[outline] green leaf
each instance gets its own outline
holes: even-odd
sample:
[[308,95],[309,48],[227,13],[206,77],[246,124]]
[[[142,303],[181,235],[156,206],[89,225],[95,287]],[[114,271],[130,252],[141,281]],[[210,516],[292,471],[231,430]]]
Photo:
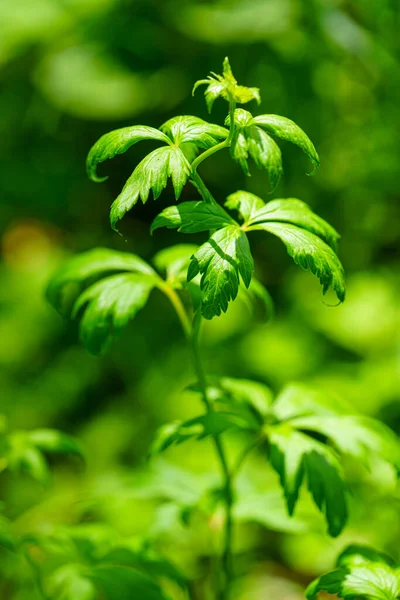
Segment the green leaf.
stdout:
[[153,262],[159,272],[166,274],[166,280],[171,284],[177,285],[177,287],[181,287],[181,284],[186,283],[187,277],[187,272],[192,255],[197,251],[198,247],[197,245],[187,244],[180,244],[165,248],[158,252],[153,258]]
[[[246,175],[250,175],[247,161],[249,156],[253,159],[257,167],[267,171],[272,191],[277,187],[283,171],[281,152],[274,140],[258,127],[252,125],[253,118],[250,112],[242,109],[236,109],[234,115],[234,120],[235,128],[230,149],[232,158],[240,164]],[[230,116],[227,116],[227,123],[230,124]]]
[[81,457],[83,456],[82,449],[75,439],[59,431],[52,429],[36,429],[27,433],[27,436],[34,446],[43,452],[66,454],[73,454]]
[[44,485],[48,484],[50,477],[49,469],[45,458],[43,454],[32,442],[29,438],[29,432],[21,431],[18,430],[9,434],[6,439],[6,446],[5,459],[8,469],[13,472],[25,472]]
[[170,139],[162,132],[151,127],[143,126],[133,126],[115,130],[102,136],[93,146],[90,151],[87,158],[87,171],[89,178],[96,182],[106,181],[107,177],[97,177],[96,170],[98,164],[117,155],[123,153],[133,145],[140,141],[144,140],[151,139],[163,142],[167,144],[171,143]]
[[285,386],[276,399],[273,405],[273,415],[280,421],[318,415],[323,416],[331,416],[344,415],[348,414],[351,409],[351,405],[343,402],[325,391],[318,390],[301,383],[292,383]]
[[400,444],[396,435],[382,423],[374,419],[359,415],[342,415],[338,416],[322,415],[300,417],[291,421],[297,428],[315,432],[321,434],[331,441],[334,446],[343,454],[347,454],[362,461],[368,466],[372,457],[380,459],[392,465],[399,471],[400,467]]
[[259,88],[251,88],[239,85],[234,77],[227,56],[223,64],[223,75],[218,75],[213,73],[206,79],[200,80],[195,83],[193,90],[193,94],[200,85],[206,85],[205,97],[208,110],[211,112],[214,102],[219,96],[228,101],[234,101],[243,104],[255,99],[259,105],[261,101]]
[[257,414],[261,417],[261,421],[269,412],[273,401],[273,394],[270,388],[264,384],[253,380],[224,377],[224,378],[219,379],[219,386],[225,395],[230,396],[234,403],[245,404],[252,407]]
[[192,143],[201,148],[207,149],[212,147],[221,141],[227,138],[229,132],[227,129],[218,125],[209,123],[195,116],[179,116],[171,119],[162,125],[160,129],[171,138],[176,145],[180,146],[185,143]]
[[249,192],[240,190],[230,195],[229,195],[225,203],[226,207],[232,210],[237,210],[245,223],[251,220],[254,215],[265,206],[265,202],[261,198]]
[[[65,264],[55,273],[48,286],[46,294],[49,301],[57,310],[63,314],[69,314],[73,303],[86,283],[108,272],[116,272],[125,271],[134,272],[152,275],[154,271],[148,264],[139,257],[130,253],[120,252],[103,248],[97,248],[78,255],[74,257]],[[73,291],[69,302],[66,302],[67,291]]]
[[338,258],[332,249],[313,233],[288,223],[264,222],[251,227],[251,229],[261,229],[267,231],[280,238],[284,243],[289,254],[297,264],[305,270],[310,270],[313,274],[317,276],[322,286],[324,295],[331,287],[335,292],[340,302],[343,302],[345,298],[345,291],[344,270]]
[[183,233],[193,233],[206,231],[214,229],[219,229],[232,224],[236,225],[236,223],[220,205],[216,204],[211,204],[201,201],[189,201],[165,208],[154,220],[151,226],[151,234],[157,229],[162,227],[166,227],[170,229],[176,228]]
[[308,488],[318,509],[324,513],[327,521],[329,534],[334,537],[340,534],[347,520],[346,489],[342,479],[340,465],[333,451],[322,443],[296,430],[288,422],[276,425],[268,425],[265,429],[270,446],[269,458],[272,465],[279,475],[286,499],[289,514],[293,514],[299,496],[299,492],[304,479],[307,479]]
[[150,451],[151,457],[166,450],[173,445],[178,445],[190,439],[201,440],[210,436],[220,435],[228,430],[237,429],[248,429],[248,423],[238,415],[230,412],[212,411],[198,417],[183,422],[179,421],[167,424],[161,427],[158,431]]
[[111,566],[101,565],[93,570],[92,578],[100,587],[103,591],[107,600],[125,600],[129,599],[152,600],[169,600],[152,578],[128,567],[109,565]]
[[239,273],[246,287],[249,286],[254,268],[254,264],[247,238],[244,232],[236,226],[230,225],[219,230],[211,236],[209,240],[199,248],[192,258],[188,273],[188,281],[192,280],[198,273],[202,273],[201,288],[203,293],[202,304],[202,314],[207,320],[227,311],[229,301],[236,298],[239,286]]
[[317,600],[320,591],[324,591],[346,600],[358,599],[381,600],[397,600],[400,595],[400,568],[393,566],[393,561],[385,555],[368,548],[357,546],[351,546],[342,553],[338,561],[338,569],[322,576],[310,584],[306,591],[307,600]]
[[291,120],[281,116],[270,114],[272,115],[261,115],[253,118],[252,124],[259,126],[267,130],[268,133],[277,137],[283,140],[288,141],[296,145],[302,149],[310,159],[314,167],[312,174],[316,172],[320,164],[319,157],[313,144],[304,131]]
[[171,176],[176,199],[180,197],[181,192],[190,174],[190,164],[180,148],[173,146],[169,146],[156,149],[145,157],[137,166],[131,176],[127,181],[121,193],[113,203],[111,208],[110,219],[112,227],[117,232],[116,224],[121,220],[125,213],[135,205],[140,198],[144,204],[147,200],[152,189],[154,199],[157,199],[167,184],[169,178]]
[[155,284],[155,280],[153,276],[132,273],[125,273],[108,277],[96,283],[83,292],[74,305],[73,315],[76,316],[81,309],[85,307],[80,326],[80,336],[83,343],[90,353],[97,354],[103,353],[111,341],[127,324],[146,303],[149,295]]
[[53,572],[46,582],[46,588],[47,592],[51,598],[57,598],[57,600],[93,600],[97,597],[96,588],[94,584],[89,577],[90,572],[83,566],[78,564],[68,564],[60,567]]
[[287,222],[309,231],[322,239],[334,250],[340,237],[338,233],[324,220],[313,212],[307,204],[297,199],[278,199],[269,202],[252,213],[248,220],[249,225],[267,222]]

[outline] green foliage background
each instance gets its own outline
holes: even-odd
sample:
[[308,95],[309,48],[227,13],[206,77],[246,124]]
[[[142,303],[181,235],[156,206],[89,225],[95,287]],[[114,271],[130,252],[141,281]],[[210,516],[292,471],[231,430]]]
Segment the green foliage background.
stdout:
[[[164,246],[183,241],[175,231],[162,230],[149,237],[149,224],[160,210],[174,202],[171,188],[155,203],[138,204],[121,223],[122,238],[109,229],[108,208],[130,172],[144,154],[147,141],[107,164],[110,180],[99,186],[88,181],[85,171],[86,152],[102,133],[134,123],[157,127],[174,114],[193,114],[208,119],[202,93],[191,98],[192,83],[218,67],[228,54],[239,83],[260,87],[264,111],[293,118],[311,137],[321,157],[321,168],[314,178],[305,177],[308,160],[287,143],[284,154],[285,175],[272,197],[299,197],[341,232],[340,256],[347,272],[348,294],[345,304],[332,309],[322,302],[318,282],[292,264],[277,240],[261,238],[253,243],[258,275],[275,298],[275,320],[262,326],[238,299],[224,316],[207,324],[205,358],[210,373],[256,378],[278,391],[289,379],[315,384],[337,393],[363,413],[380,418],[400,433],[399,285],[400,206],[398,181],[400,117],[399,8],[396,0],[223,0],[218,1],[152,0],[3,0],[0,4],[0,195],[2,260],[0,268],[0,367],[1,409],[11,428],[56,427],[79,438],[88,457],[85,471],[75,460],[55,461],[52,487],[46,488],[27,477],[3,474],[0,481],[5,517],[12,519],[15,532],[47,532],[63,525],[104,523],[122,536],[150,538],[184,570],[200,579],[220,528],[218,515],[210,519],[204,489],[219,478],[209,441],[171,450],[161,461],[145,462],[155,428],[169,420],[196,415],[197,396],[181,390],[193,381],[187,350],[171,309],[161,294],[155,296],[103,359],[94,359],[78,344],[76,328],[59,317],[45,301],[42,293],[51,273],[68,255],[100,245],[134,252],[148,259]],[[275,475],[263,459],[254,458],[238,483],[244,501],[239,503],[236,542],[240,579],[234,598],[250,600],[257,597],[301,598],[304,584],[333,564],[333,557],[350,541],[370,543],[399,559],[400,494],[389,473],[373,464],[369,472],[354,464],[347,465],[352,491],[350,527],[337,540],[331,541],[305,493],[296,521],[287,518]],[[254,168],[250,179],[223,152],[200,167],[201,174],[220,202],[237,189],[246,189],[268,199],[266,176]],[[29,573],[2,550],[0,597],[21,600],[34,597]],[[185,528],[168,500],[177,488],[187,504],[200,498],[202,509]],[[225,105],[216,102],[211,121],[223,124]],[[181,200],[196,200],[192,187],[185,187]],[[201,243],[205,237],[197,233],[189,242]],[[229,439],[234,452],[239,440]],[[23,572],[21,591],[15,590]],[[187,468],[198,474],[189,478]]]

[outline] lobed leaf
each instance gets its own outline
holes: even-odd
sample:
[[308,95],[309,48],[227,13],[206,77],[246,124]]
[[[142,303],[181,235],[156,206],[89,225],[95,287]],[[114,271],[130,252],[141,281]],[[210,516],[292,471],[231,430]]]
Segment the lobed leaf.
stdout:
[[290,423],[282,423],[277,425],[266,426],[266,432],[270,446],[269,459],[273,467],[279,475],[286,499],[289,514],[293,514],[299,496],[299,492],[304,479],[307,479],[308,488],[318,509],[324,513],[327,521],[329,534],[334,537],[340,534],[347,520],[346,489],[341,474],[341,467],[333,451],[322,443],[293,428]]
[[345,285],[343,268],[338,258],[332,249],[315,234],[291,224],[292,223],[266,222],[262,222],[251,227],[251,229],[261,229],[267,231],[280,238],[284,243],[289,254],[297,264],[305,270],[308,270],[318,277],[323,289],[323,295],[331,288],[335,291],[340,302],[343,302],[345,298]]
[[96,182],[106,181],[107,177],[97,177],[96,170],[98,164],[117,155],[123,153],[139,141],[151,139],[163,142],[167,144],[171,144],[171,140],[163,132],[151,127],[143,126],[133,126],[115,130],[102,136],[94,145],[91,149],[87,158],[87,171],[89,178]]
[[[276,188],[283,172],[281,151],[275,141],[261,129],[253,125],[253,117],[248,111],[241,109],[236,109],[234,115],[235,128],[230,148],[231,155],[234,160],[240,164],[244,172],[249,176],[250,174],[247,160],[249,156],[253,159],[257,167],[266,170],[270,181],[272,191]],[[230,124],[230,116],[228,116],[227,123]]]
[[139,257],[133,254],[111,250],[104,248],[97,248],[78,255],[72,258],[57,271],[51,280],[47,288],[46,294],[49,301],[57,310],[63,314],[70,311],[65,308],[71,308],[71,306],[65,307],[65,295],[73,287],[72,302],[75,301],[82,288],[87,282],[104,274],[110,272],[127,271],[151,275],[155,272],[146,262]]
[[283,140],[288,141],[296,145],[302,149],[313,163],[314,169],[311,175],[316,172],[320,164],[319,157],[313,144],[304,131],[291,120],[281,116],[272,114],[270,115],[261,115],[253,118],[252,123],[265,129],[268,133],[277,137]]
[[269,202],[252,213],[248,221],[249,225],[272,221],[275,222],[287,222],[307,230],[321,238],[334,250],[340,237],[333,227],[329,225],[326,221],[314,213],[307,204],[297,199],[288,198],[290,199],[277,199]]
[[261,101],[260,93],[258,88],[251,87],[251,88],[239,85],[234,77],[227,56],[223,63],[223,75],[219,75],[212,73],[208,78],[197,81],[194,86],[192,94],[194,94],[198,87],[202,85],[206,85],[205,97],[208,110],[210,113],[215,100],[220,96],[229,102],[231,101],[243,104],[255,99],[259,105]]
[[181,149],[175,146],[169,146],[156,149],[145,157],[137,166],[131,176],[127,181],[121,193],[113,203],[111,208],[110,219],[112,227],[117,232],[116,224],[137,202],[140,198],[144,204],[152,190],[154,199],[157,199],[167,184],[168,178],[171,177],[174,189],[176,200],[180,197],[181,192],[190,174],[190,164]]
[[215,124],[209,123],[195,116],[179,116],[170,119],[159,128],[171,138],[176,145],[180,146],[186,143],[192,143],[201,148],[207,149],[212,147],[221,141],[227,138],[229,131],[225,128]]
[[166,227],[170,229],[176,228],[183,233],[193,233],[206,231],[214,229],[220,229],[228,225],[237,224],[219,204],[211,204],[201,201],[189,201],[165,208],[153,221],[150,230],[152,234],[157,228]]
[[201,246],[193,256],[188,270],[188,281],[192,280],[197,274],[201,272],[201,288],[203,293],[202,302],[202,314],[207,320],[227,311],[229,301],[236,298],[239,286],[239,273],[246,287],[249,287],[254,267],[254,263],[246,235],[238,226],[230,225],[215,232],[206,243]]
[[337,569],[320,577],[309,585],[306,591],[307,600],[317,600],[320,591],[324,591],[336,596],[345,600],[361,599],[376,600],[397,600],[400,595],[400,569],[394,565],[392,560],[385,555],[368,548],[357,546],[351,546],[339,556]]
[[132,273],[126,273],[108,277],[96,283],[83,292],[74,305],[73,313],[75,317],[84,306],[85,308],[80,325],[80,337],[87,350],[94,354],[102,354],[114,337],[118,335],[127,324],[146,303],[149,295],[155,284],[154,276]]

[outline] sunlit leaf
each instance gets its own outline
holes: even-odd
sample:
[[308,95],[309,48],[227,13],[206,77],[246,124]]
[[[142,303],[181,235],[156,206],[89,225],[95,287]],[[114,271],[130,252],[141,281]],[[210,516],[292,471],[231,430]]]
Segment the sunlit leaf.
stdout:
[[166,207],[154,220],[151,226],[151,233],[161,227],[176,228],[183,233],[194,233],[216,229],[220,229],[228,225],[237,224],[219,204],[211,204],[201,201],[190,201],[181,203],[175,206]]
[[94,145],[89,152],[87,159],[87,169],[88,175],[93,181],[100,182],[105,181],[108,177],[97,177],[96,170],[98,164],[117,155],[123,153],[136,143],[143,140],[155,140],[170,144],[171,140],[161,131],[151,127],[143,126],[133,126],[115,130],[102,136]]
[[194,143],[197,147],[207,149],[212,147],[221,141],[227,138],[229,131],[225,128],[215,124],[209,123],[195,116],[178,116],[169,120],[159,128],[172,139],[175,144],[181,147],[182,144],[189,143]]
[[239,286],[239,273],[246,287],[250,285],[254,264],[246,234],[236,226],[230,225],[215,232],[206,243],[201,246],[193,256],[188,273],[188,281],[192,280],[197,274],[201,272],[201,288],[203,293],[202,302],[202,314],[207,320],[227,311],[229,301],[236,298]]
[[337,569],[320,577],[309,585],[306,591],[307,600],[317,600],[320,591],[326,592],[346,600],[360,599],[371,600],[397,600],[400,595],[400,568],[395,566],[392,560],[385,555],[367,547],[351,546],[341,554],[338,560]]
[[190,164],[180,148],[173,146],[169,146],[156,149],[145,157],[137,166],[131,176],[127,181],[122,191],[112,205],[111,209],[110,218],[111,224],[114,230],[117,230],[116,225],[125,214],[129,210],[135,205],[140,198],[144,204],[147,200],[151,190],[155,199],[157,199],[167,184],[169,177],[171,177],[176,199],[180,197],[181,192],[190,174]]
[[211,112],[213,104],[218,97],[221,97],[228,101],[234,101],[243,104],[255,99],[259,105],[261,101],[260,93],[258,88],[251,87],[251,88],[239,85],[233,75],[228,58],[225,58],[223,65],[223,75],[218,75],[213,73],[206,79],[200,80],[195,83],[193,90],[193,94],[200,85],[207,85],[205,93],[206,102],[209,112]]
[[314,167],[314,170],[312,174],[314,174],[318,168],[320,163],[318,155],[313,144],[304,131],[291,120],[281,116],[270,114],[267,115],[261,115],[253,118],[252,124],[253,123],[265,129],[268,133],[277,137],[283,140],[288,141],[300,147],[305,152],[312,162]]
[[297,264],[305,270],[308,270],[318,277],[323,289],[324,295],[331,287],[335,292],[340,302],[343,302],[345,298],[345,291],[344,270],[335,252],[316,235],[306,230],[293,225],[290,223],[268,222],[263,222],[253,226],[252,229],[261,229],[273,234],[280,238],[284,243],[289,254]]

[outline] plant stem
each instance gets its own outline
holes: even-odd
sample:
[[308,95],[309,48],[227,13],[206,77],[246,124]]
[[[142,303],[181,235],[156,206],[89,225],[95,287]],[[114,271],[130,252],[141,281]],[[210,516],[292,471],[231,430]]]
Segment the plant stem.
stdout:
[[228,141],[229,137],[228,135],[228,138],[222,142],[214,146],[213,146],[204,152],[199,155],[192,163],[191,166],[193,174],[194,173],[199,165],[206,159],[210,156],[224,148],[228,147],[229,143]]
[[181,324],[184,333],[187,338],[190,339],[191,333],[191,324],[188,316],[184,306],[180,297],[176,291],[170,285],[160,278],[158,282],[158,286],[161,291],[168,297],[175,310]]
[[[222,556],[222,566],[224,578],[219,595],[219,600],[228,600],[229,596],[229,590],[232,578],[232,542],[233,524],[232,513],[233,499],[232,480],[224,448],[221,440],[218,435],[214,435],[213,438],[221,466],[224,480],[224,486],[226,509],[226,514],[224,538],[224,544]],[[213,408],[208,396],[206,378],[201,360],[199,343],[202,318],[200,311],[195,314],[191,339],[194,365],[204,404],[208,413],[212,412]]]
[[204,201],[213,204],[217,204],[217,203],[210,191],[209,191],[200,175],[195,171],[193,171],[191,177],[191,181],[199,192],[202,197]]

